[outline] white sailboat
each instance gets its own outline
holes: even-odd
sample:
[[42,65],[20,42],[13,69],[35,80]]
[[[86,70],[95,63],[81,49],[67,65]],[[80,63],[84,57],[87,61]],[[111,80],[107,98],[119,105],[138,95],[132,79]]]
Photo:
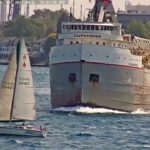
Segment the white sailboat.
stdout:
[[[16,51],[13,52],[9,65],[7,69],[3,80],[0,89],[0,121],[25,120],[36,120],[36,113],[35,100],[33,84],[32,73],[31,68],[30,61],[27,49],[25,45],[25,41],[22,39],[20,39],[17,45]],[[23,125],[21,126],[1,126],[0,129],[0,134],[19,135],[42,136],[46,136],[47,131],[42,129],[43,128],[39,128],[29,125]]]

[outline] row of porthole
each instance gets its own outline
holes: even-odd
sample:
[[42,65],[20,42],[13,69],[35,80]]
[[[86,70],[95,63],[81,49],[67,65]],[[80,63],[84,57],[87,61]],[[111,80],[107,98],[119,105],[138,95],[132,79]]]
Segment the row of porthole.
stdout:
[[[130,61],[137,61],[138,62],[140,60],[136,59],[130,59]],[[107,55],[106,57],[108,58],[111,57]],[[126,57],[122,58],[125,60],[126,60]],[[55,55],[53,56],[52,57],[52,58],[57,56]],[[74,56],[77,56],[75,52]],[[121,57],[118,57],[118,59],[121,59]],[[62,54],[63,57],[66,55]],[[93,56],[91,53],[90,56]]]
[[[124,45],[118,44],[118,47],[126,48],[130,48],[126,45]],[[72,40],[70,43],[70,44],[80,44],[79,41],[77,41],[74,43],[73,42]],[[105,46],[107,44],[104,42],[101,44]],[[101,43],[97,42],[96,41],[96,45],[99,45]],[[114,45],[112,46],[117,47],[115,43],[112,44]],[[89,42],[89,44],[92,44],[92,42]]]

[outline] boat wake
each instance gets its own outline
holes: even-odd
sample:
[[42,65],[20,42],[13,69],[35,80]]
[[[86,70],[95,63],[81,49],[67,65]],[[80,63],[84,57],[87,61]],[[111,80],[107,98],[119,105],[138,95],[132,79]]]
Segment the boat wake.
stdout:
[[150,114],[150,111],[145,111],[141,108],[140,108],[135,111],[130,114]]
[[135,111],[130,113],[116,110],[109,109],[103,108],[94,108],[79,106],[75,106],[77,107],[62,107],[54,109],[53,108],[53,112],[64,112],[68,113],[71,112],[85,114],[107,114],[105,113],[111,114],[109,113],[114,114],[150,114],[150,111],[147,112],[139,108],[139,109]]
[[77,107],[63,107],[57,108],[52,111],[57,112],[73,112],[86,114],[90,114],[105,113],[113,113],[122,114],[123,112],[123,114],[127,112],[117,111],[119,110],[114,110],[103,108],[94,108],[79,106],[75,106]]

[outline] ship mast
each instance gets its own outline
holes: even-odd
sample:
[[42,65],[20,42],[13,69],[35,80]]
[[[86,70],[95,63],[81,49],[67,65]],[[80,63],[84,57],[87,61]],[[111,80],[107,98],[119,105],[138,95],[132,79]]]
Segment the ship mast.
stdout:
[[92,20],[95,22],[117,22],[117,20],[115,16],[115,12],[113,7],[112,2],[111,0],[95,0],[95,4],[93,8],[91,14],[92,12]]

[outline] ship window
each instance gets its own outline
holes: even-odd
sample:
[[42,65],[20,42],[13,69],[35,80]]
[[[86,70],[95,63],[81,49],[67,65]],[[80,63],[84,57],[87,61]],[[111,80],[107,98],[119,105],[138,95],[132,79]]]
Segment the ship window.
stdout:
[[110,27],[110,30],[113,31],[115,29],[112,27]]
[[99,30],[99,26],[96,26],[96,30]]
[[77,25],[74,25],[74,30],[77,30]]
[[94,30],[94,25],[92,25],[91,28],[91,30]]
[[97,74],[90,74],[90,76],[89,81],[92,82],[99,82],[99,75]]
[[67,29],[67,26],[65,25],[63,25],[63,29]]
[[71,25],[71,29],[73,30],[74,26],[75,25]]
[[109,30],[109,26],[106,26],[106,30]]
[[70,73],[69,76],[68,80],[70,81],[68,82],[76,82],[76,74],[74,73]]
[[87,30],[90,30],[90,25],[87,25]]
[[81,30],[81,25],[78,25],[78,29]]
[[101,28],[103,27],[99,26],[99,30],[103,29]]
[[70,29],[70,27],[71,26],[67,25],[67,29]]
[[99,45],[99,42],[96,42],[97,45]]
[[82,27],[82,30],[86,30],[86,26],[84,24]]

